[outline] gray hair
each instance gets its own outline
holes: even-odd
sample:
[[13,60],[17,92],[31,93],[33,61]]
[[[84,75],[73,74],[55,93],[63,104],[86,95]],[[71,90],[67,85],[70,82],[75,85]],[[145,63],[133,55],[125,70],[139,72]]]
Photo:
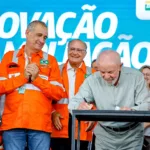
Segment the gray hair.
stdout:
[[72,42],[77,41],[78,41],[84,44],[85,48],[86,51],[87,49],[87,44],[81,40],[79,39],[74,39],[70,41],[69,40],[68,47],[69,47]]
[[39,25],[43,26],[47,28],[47,26],[43,21],[35,20],[30,23],[29,24],[27,27],[27,29],[31,31],[32,30],[33,30],[36,25],[41,24]]

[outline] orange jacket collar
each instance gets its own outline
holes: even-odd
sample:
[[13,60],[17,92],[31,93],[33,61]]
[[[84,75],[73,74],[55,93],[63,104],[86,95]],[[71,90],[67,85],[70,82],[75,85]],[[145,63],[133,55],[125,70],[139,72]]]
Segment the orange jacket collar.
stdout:
[[[86,66],[83,60],[81,67],[76,69],[77,73],[76,71],[77,75],[76,73],[75,88],[75,94],[77,92],[80,86],[84,79],[84,77],[86,73]],[[62,75],[64,87],[65,87],[67,94],[69,93],[69,84],[68,79],[67,68],[68,60],[67,60],[62,69],[62,74],[61,72]]]
[[[17,55],[17,57],[24,55],[24,53],[25,45],[23,45],[20,49]],[[35,54],[38,55],[42,58],[43,56],[43,51],[41,50]]]
[[[86,66],[84,61],[83,61],[81,66],[78,68],[76,69],[81,69],[86,75]],[[64,65],[62,70],[63,72],[63,69],[67,70],[67,65],[69,61],[70,60],[67,60]]]

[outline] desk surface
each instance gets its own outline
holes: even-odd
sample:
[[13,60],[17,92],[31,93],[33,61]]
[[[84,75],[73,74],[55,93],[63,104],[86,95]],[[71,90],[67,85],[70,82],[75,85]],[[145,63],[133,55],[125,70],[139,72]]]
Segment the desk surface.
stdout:
[[87,121],[111,121],[128,122],[150,122],[150,111],[124,111],[118,110],[120,111],[116,110],[73,110],[72,113],[78,120]]

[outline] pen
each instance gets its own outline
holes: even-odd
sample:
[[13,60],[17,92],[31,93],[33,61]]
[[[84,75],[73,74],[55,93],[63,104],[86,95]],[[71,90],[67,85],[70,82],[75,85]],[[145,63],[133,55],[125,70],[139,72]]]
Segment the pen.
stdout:
[[83,98],[85,102],[89,104],[89,102],[85,99],[87,98]]
[[88,110],[91,110],[93,106],[93,104],[89,104],[91,103],[87,101],[86,98],[83,98],[84,100],[88,105]]

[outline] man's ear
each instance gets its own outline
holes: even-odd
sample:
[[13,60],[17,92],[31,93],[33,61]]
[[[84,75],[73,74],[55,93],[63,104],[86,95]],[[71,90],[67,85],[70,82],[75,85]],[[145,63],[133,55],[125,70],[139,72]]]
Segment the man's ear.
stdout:
[[27,36],[29,32],[28,28],[25,32],[26,37]]
[[120,71],[123,65],[123,63],[121,63],[120,66]]

